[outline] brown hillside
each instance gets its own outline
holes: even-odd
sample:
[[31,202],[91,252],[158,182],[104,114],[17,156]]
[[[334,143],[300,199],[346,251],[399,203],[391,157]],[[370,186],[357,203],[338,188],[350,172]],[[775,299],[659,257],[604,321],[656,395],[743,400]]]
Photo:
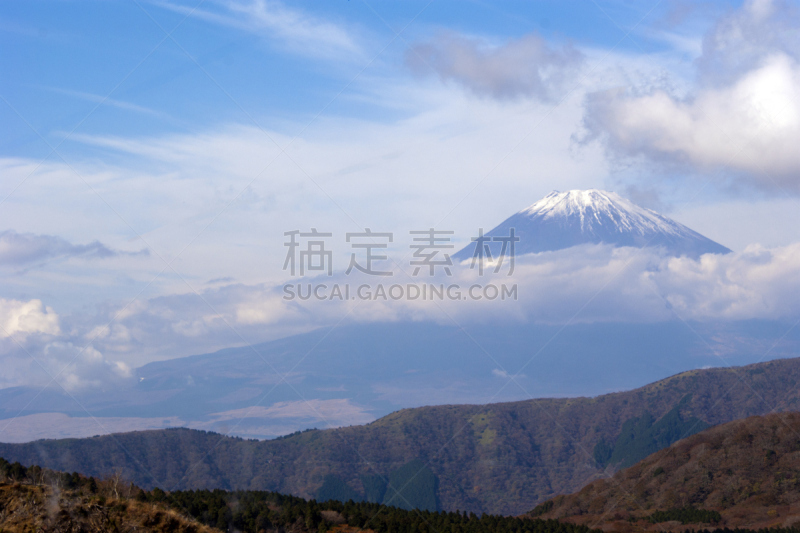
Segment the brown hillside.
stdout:
[[717,426],[677,442],[629,468],[619,471],[610,478],[595,481],[576,493],[555,498],[538,507],[539,511],[550,508],[546,513],[532,513],[544,518],[557,518],[592,527],[621,531],[644,530],[682,530],[687,527],[677,522],[653,524],[644,520],[655,511],[691,507],[719,512],[722,518],[718,526],[755,528],[793,525],[800,522],[800,413],[793,412],[753,417]]
[[39,486],[16,483],[1,483],[0,488],[0,529],[3,533],[56,532],[116,532],[120,533],[137,532],[206,533],[218,531],[185,517],[172,510],[162,509],[152,504],[124,499],[106,499],[99,497],[87,497],[75,491],[59,490],[49,486]]

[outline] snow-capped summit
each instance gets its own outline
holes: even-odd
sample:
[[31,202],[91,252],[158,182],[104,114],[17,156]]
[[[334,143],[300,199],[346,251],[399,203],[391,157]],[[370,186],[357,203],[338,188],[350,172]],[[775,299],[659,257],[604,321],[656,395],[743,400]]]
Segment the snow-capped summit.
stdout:
[[[728,254],[731,250],[656,212],[639,206],[612,192],[591,189],[560,192],[554,191],[529,207],[518,212],[484,235],[491,237],[507,237],[512,227],[520,240],[516,245],[515,255],[557,250],[588,243],[603,243],[618,246],[647,247],[663,247],[669,254],[696,257],[706,253]],[[452,256],[458,261],[473,257],[476,243],[472,243]],[[499,255],[501,248],[501,242],[491,242],[490,247],[492,256]]]

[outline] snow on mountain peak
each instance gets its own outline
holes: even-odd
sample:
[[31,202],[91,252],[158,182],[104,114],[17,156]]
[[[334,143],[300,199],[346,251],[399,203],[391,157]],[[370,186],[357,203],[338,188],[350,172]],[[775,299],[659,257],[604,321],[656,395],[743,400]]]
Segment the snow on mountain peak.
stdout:
[[639,206],[613,192],[591,189],[586,190],[572,190],[564,192],[554,191],[519,213],[531,218],[540,218],[577,217],[580,221],[580,227],[583,232],[593,233],[596,226],[604,226],[607,231],[610,222],[620,232],[631,232],[643,235],[654,231],[677,235],[691,230],[651,210]]
[[[705,253],[728,253],[730,250],[683,225],[652,210],[641,207],[615,193],[594,189],[584,190],[554,191],[527,208],[516,213],[486,234],[490,237],[508,236],[512,227],[520,239],[515,253],[520,254],[559,250],[583,244],[610,244],[615,246],[648,247],[659,247],[674,255],[685,255],[696,257]],[[461,260],[472,257],[475,247],[473,242],[453,256]],[[494,242],[489,246],[493,255],[500,252]]]

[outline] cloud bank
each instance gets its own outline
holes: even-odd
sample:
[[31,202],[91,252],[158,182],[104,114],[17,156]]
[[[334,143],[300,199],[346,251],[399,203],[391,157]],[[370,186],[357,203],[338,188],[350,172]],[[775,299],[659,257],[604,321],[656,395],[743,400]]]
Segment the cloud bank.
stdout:
[[[153,298],[126,308],[111,325],[85,332],[84,337],[109,359],[125,361],[129,353],[148,360],[210,351],[216,347],[254,343],[302,332],[314,327],[370,322],[419,321],[466,325],[505,320],[520,323],[566,324],[583,323],[652,323],[672,320],[719,321],[761,319],[791,322],[800,317],[800,244],[770,249],[754,245],[742,252],[723,255],[706,254],[698,259],[669,257],[657,249],[615,248],[603,245],[590,245],[519,257],[513,276],[482,277],[462,264],[450,277],[416,278],[399,269],[391,279],[356,275],[288,280],[296,284],[350,284],[354,292],[361,283],[371,284],[373,297],[367,300],[286,300],[283,286],[232,284],[193,293]],[[518,298],[469,300],[411,300],[377,296],[376,284],[457,284],[464,295],[473,283],[518,285]],[[112,308],[92,320],[98,323],[109,323],[118,311]]]

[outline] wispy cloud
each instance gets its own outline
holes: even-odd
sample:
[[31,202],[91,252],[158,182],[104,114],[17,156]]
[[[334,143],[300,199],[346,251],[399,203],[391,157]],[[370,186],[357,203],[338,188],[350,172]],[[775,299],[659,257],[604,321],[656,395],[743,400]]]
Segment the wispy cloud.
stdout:
[[45,90],[74,97],[83,100],[91,102],[114,107],[128,111],[139,113],[161,118],[170,118],[167,114],[153,109],[128,102],[86,92],[70,90],[61,88],[49,87],[43,87]]
[[[29,233],[18,233],[13,230],[0,231],[0,266],[22,267],[27,265],[46,262],[52,260],[73,257],[79,257],[89,259],[100,259],[114,257],[122,254],[127,255],[133,255],[129,252],[122,252],[111,249],[98,241],[83,245],[74,244],[60,237],[48,235],[40,235]],[[148,250],[132,253],[138,255],[148,255]]]
[[174,2],[156,0],[154,4],[166,9],[213,23],[244,30],[263,36],[279,44],[288,50],[306,56],[324,58],[328,57],[361,56],[361,48],[350,31],[336,23],[321,19],[303,11],[289,7],[275,0],[221,0],[205,2],[212,8],[194,8]]

